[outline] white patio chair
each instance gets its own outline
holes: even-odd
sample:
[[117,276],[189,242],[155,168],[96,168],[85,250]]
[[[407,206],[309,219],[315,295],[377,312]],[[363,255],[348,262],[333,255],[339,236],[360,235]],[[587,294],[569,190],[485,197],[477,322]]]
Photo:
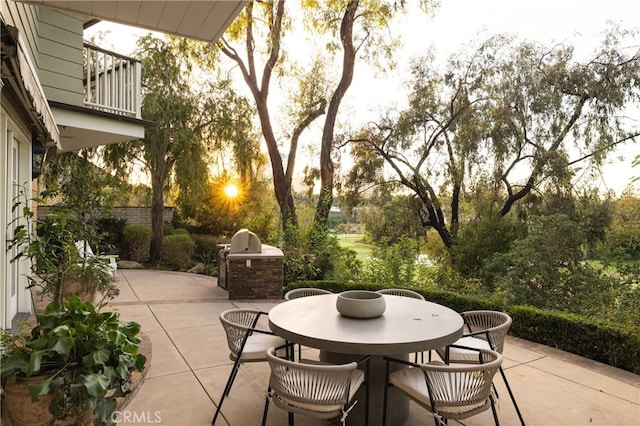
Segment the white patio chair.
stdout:
[[284,296],[284,300],[290,300],[302,297],[306,297],[316,295],[333,294],[331,291],[319,288],[297,288],[288,291]]
[[[271,348],[266,352],[271,371],[263,415],[262,426],[266,424],[270,400],[278,407],[288,412],[288,426],[294,426],[294,413],[320,419],[331,419],[338,418],[343,426],[350,410],[357,403],[353,399],[360,386],[364,384],[366,377],[365,372],[357,368],[359,363],[353,362],[347,364],[335,365],[315,362],[313,363],[295,362],[278,357],[275,348]],[[366,415],[365,424],[368,424],[368,388],[366,394]],[[366,358],[367,366],[368,371],[368,358]]]
[[[475,351],[477,364],[462,364],[448,365],[438,361],[425,364],[417,364],[406,361],[385,357],[386,363],[385,389],[383,415],[383,425],[386,425],[387,403],[389,386],[393,386],[408,397],[427,410],[434,419],[436,426],[447,425],[447,419],[466,419],[491,408],[496,426],[499,425],[492,388],[492,381],[502,362],[502,355],[496,351],[488,349],[481,349]],[[389,366],[391,362],[406,364],[410,368],[403,368],[389,374]]]
[[258,321],[262,315],[267,315],[267,312],[250,309],[231,309],[222,312],[219,317],[224,330],[226,334],[228,346],[230,350],[230,359],[235,361],[218,404],[212,422],[214,426],[225,398],[229,394],[241,363],[248,362],[263,362],[267,361],[266,352],[270,347],[279,347],[285,345],[285,340],[275,335],[270,331],[257,328]]
[[409,297],[422,300],[426,299],[419,293],[415,291],[409,289],[399,288],[387,288],[383,289],[377,291],[378,293],[405,297]]
[[[463,348],[465,347],[477,349],[492,349],[502,354],[503,352],[505,339],[512,322],[512,318],[507,314],[503,312],[486,310],[478,310],[476,311],[468,311],[461,314],[463,318],[465,326],[465,334],[451,346],[444,348],[440,348],[436,350],[440,357],[447,363],[477,363],[477,358],[475,351]],[[513,403],[521,424],[526,425],[505,374],[501,365],[499,370],[511,399]]]
[[86,258],[96,257],[104,260],[105,265],[104,267],[105,271],[109,273],[115,279],[117,275],[117,255],[100,255],[96,256],[87,240],[79,240],[74,243],[81,257]]

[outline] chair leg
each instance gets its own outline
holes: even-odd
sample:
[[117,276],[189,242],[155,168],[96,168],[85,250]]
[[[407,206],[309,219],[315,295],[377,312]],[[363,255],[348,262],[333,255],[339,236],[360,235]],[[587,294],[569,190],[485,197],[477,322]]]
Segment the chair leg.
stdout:
[[234,363],[233,367],[226,384],[218,404],[212,421],[212,425],[214,425],[221,409],[222,404],[226,396],[228,396],[240,365],[240,357],[238,357]]
[[382,426],[386,426],[387,416],[387,404],[388,400],[389,380],[389,361],[386,361],[385,374],[384,394],[383,401],[383,409]]
[[225,395],[228,396],[230,392],[232,386],[234,382],[240,367],[240,357],[238,357],[234,363],[230,376],[225,387]]
[[370,397],[370,364],[369,359],[366,363],[366,367],[365,390],[365,424],[369,425],[369,419]]
[[507,379],[506,375],[502,367],[500,367],[499,370],[502,376],[504,382],[506,386],[508,392],[513,403],[519,419],[521,423],[522,426],[525,426],[525,423],[512,391],[508,382]]
[[490,402],[493,415],[495,423],[496,426],[499,426],[499,422],[495,405],[495,402],[493,396],[490,395]]
[[288,415],[288,425],[290,426],[294,426],[294,417],[293,413],[289,412]]
[[265,404],[264,408],[262,421],[261,425],[264,426],[266,425],[267,416],[268,412],[269,404],[269,394],[271,390],[269,387],[265,400]]
[[212,425],[215,425],[216,421],[221,409],[221,407],[226,395],[224,391],[223,392],[217,406],[214,416],[212,420]]

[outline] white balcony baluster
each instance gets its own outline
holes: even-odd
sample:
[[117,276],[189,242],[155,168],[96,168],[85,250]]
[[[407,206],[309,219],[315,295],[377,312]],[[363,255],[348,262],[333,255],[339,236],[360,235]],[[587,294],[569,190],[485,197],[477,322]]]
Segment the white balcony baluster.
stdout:
[[86,64],[84,86],[85,97],[84,101],[85,107],[115,114],[141,119],[141,64],[138,60],[99,48],[90,44],[84,43]]

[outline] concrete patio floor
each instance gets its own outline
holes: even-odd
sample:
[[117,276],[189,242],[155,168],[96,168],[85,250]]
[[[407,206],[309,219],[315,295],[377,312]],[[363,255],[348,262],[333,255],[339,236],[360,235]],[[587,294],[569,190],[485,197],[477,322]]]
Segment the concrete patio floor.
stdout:
[[[121,294],[109,304],[121,313],[121,319],[139,321],[152,346],[152,358],[144,381],[120,414],[119,424],[209,425],[232,365],[224,331],[219,321],[219,313],[229,308],[250,307],[267,311],[281,300],[229,301],[226,289],[217,286],[217,278],[177,272],[119,269],[117,282]],[[508,336],[504,351],[504,368],[527,425],[640,425],[640,376],[561,351]],[[260,425],[270,369],[266,363],[243,364],[229,397],[225,401],[216,425],[247,426]],[[501,378],[497,375],[495,381],[499,392],[498,415],[502,425],[518,425],[518,420]],[[411,403],[409,420],[403,426],[434,425],[433,419],[420,407]],[[461,422],[449,421],[450,425],[492,425],[493,421],[490,411]],[[286,425],[287,414],[272,405],[269,412],[268,425]],[[296,426],[329,424],[296,416]],[[308,349],[305,357],[317,356],[312,349]]]

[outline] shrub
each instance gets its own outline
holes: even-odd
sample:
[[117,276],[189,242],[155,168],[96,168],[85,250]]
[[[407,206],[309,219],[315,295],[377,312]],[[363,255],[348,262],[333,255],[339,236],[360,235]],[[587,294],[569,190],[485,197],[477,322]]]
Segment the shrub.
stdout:
[[173,225],[169,223],[165,222],[163,224],[163,235],[165,236],[173,234],[175,231],[175,229]]
[[364,281],[374,281],[386,286],[392,286],[396,283],[405,283],[410,286],[416,282],[416,266],[415,261],[417,253],[417,244],[415,240],[405,237],[401,237],[398,242],[391,245],[387,245],[374,249],[372,256],[365,264],[363,270]]
[[508,310],[514,321],[509,332],[519,337],[580,355],[612,366],[630,371],[636,374],[640,374],[640,328],[613,324],[599,320],[589,319],[582,316],[555,311],[543,310],[528,306],[512,306]]
[[194,260],[204,263],[206,265],[210,265],[217,266],[218,260],[218,254],[219,250],[217,241],[214,237],[210,235],[197,234],[192,236],[195,244],[194,253]]
[[152,232],[150,228],[142,225],[128,225],[123,230],[123,235],[128,248],[130,259],[139,262],[148,259],[149,250],[152,237]]
[[165,237],[163,241],[162,254],[163,263],[177,270],[186,270],[193,264],[192,260],[194,253],[195,243],[189,234],[176,233]]
[[108,254],[120,254],[126,252],[126,243],[124,238],[123,231],[126,226],[126,220],[121,218],[109,217],[99,218],[97,222],[100,235],[101,244],[98,251]]
[[297,252],[287,251],[289,252],[285,252],[284,261],[284,284],[286,285],[291,282],[296,281],[317,280],[319,272],[317,267],[314,266],[313,256]]
[[177,228],[173,230],[172,234],[186,235],[190,235],[189,231],[187,229],[183,228]]

